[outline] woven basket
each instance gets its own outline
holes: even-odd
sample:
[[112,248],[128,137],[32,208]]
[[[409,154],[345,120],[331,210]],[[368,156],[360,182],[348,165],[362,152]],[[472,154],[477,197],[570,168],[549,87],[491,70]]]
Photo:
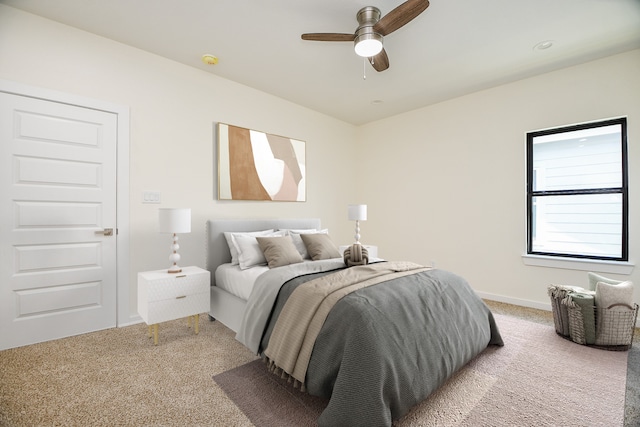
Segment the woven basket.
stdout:
[[[603,349],[624,351],[630,349],[632,345],[636,321],[638,313],[638,305],[634,303],[633,307],[623,304],[616,304],[607,308],[601,308],[593,307],[595,322],[595,342],[589,346]],[[587,345],[585,335],[584,320],[582,309],[568,298],[563,301],[563,305],[567,308],[569,320],[569,335],[571,340],[579,344]]]

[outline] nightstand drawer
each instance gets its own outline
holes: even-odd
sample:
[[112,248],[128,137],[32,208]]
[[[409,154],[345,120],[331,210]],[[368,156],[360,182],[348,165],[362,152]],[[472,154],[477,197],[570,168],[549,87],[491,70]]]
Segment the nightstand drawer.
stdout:
[[184,267],[182,273],[170,274],[165,270],[138,273],[138,312],[144,321],[149,325],[161,322],[208,312],[210,305],[210,272],[197,267]]
[[172,300],[176,298],[209,291],[210,284],[209,279],[209,271],[202,271],[188,272],[186,267],[184,272],[170,275],[163,271],[157,272],[153,272],[139,273],[139,286],[143,288],[145,302],[150,303],[155,301]]
[[158,345],[158,323],[185,317],[189,317],[189,326],[193,317],[196,335],[199,329],[198,323],[199,315],[210,311],[210,272],[194,266],[182,268],[182,272],[174,274],[163,270],[138,273],[138,312],[143,320],[149,325],[149,336],[154,338],[154,344]]
[[202,313],[208,312],[210,307],[210,295],[208,289],[207,292],[176,297],[172,299],[165,299],[148,303],[148,310],[146,324],[154,324]]

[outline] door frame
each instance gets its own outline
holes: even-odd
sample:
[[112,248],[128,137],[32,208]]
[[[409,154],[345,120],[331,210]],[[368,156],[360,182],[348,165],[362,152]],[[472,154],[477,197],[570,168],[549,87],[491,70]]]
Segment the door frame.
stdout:
[[103,111],[116,114],[117,120],[116,211],[116,227],[117,231],[116,242],[116,281],[117,310],[116,319],[118,328],[139,322],[139,316],[131,314],[132,310],[129,273],[130,264],[129,251],[130,232],[129,227],[129,178],[130,116],[129,107],[94,99],[37,87],[0,79],[0,92],[29,97]]

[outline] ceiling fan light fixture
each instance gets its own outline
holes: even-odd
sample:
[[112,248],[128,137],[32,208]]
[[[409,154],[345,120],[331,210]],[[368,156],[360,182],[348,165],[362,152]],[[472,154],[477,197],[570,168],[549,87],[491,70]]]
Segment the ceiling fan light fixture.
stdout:
[[382,17],[380,10],[373,6],[366,6],[360,9],[356,16],[359,25],[354,33],[305,33],[300,36],[303,40],[339,42],[346,41],[353,41],[355,53],[366,59],[363,63],[369,62],[376,71],[380,72],[389,68],[389,60],[386,50],[383,45],[383,38],[406,25],[426,10],[430,3],[429,0],[406,0]]
[[381,35],[372,31],[362,32],[363,33],[358,34],[354,40],[354,46],[356,54],[362,57],[371,57],[376,55],[382,51],[383,45],[383,39]]

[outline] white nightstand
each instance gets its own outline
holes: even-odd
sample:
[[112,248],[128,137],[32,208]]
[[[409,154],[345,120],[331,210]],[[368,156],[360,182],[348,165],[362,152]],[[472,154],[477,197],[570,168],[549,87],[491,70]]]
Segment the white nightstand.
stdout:
[[199,314],[210,311],[210,272],[198,267],[182,267],[182,273],[170,274],[165,270],[161,270],[138,273],[138,312],[149,327],[149,337],[153,329],[154,344],[158,345],[158,323],[185,317],[189,317],[189,326],[193,315],[195,332],[199,333]]
[[[368,256],[370,259],[374,258],[378,258],[378,247],[373,245],[362,245],[362,247],[367,249]],[[344,252],[347,248],[351,246],[352,245],[343,245],[339,246],[339,252],[343,257]]]

